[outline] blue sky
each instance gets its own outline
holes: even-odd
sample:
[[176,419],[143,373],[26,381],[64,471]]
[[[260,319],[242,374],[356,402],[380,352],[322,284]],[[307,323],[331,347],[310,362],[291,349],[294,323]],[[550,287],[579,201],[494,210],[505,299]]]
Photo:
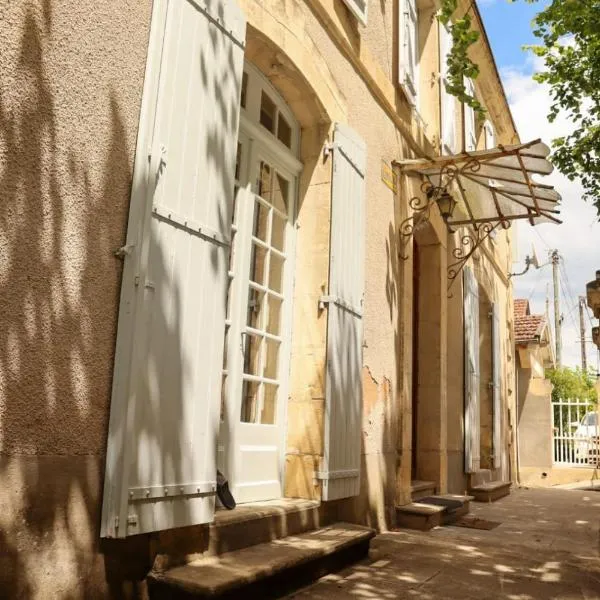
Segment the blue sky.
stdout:
[[486,30],[493,48],[498,67],[516,65],[522,62],[525,54],[521,48],[523,45],[535,43],[535,38],[532,33],[531,22],[539,10],[540,6],[544,6],[545,2],[528,3],[523,0],[511,3],[506,0],[479,0],[478,4],[483,17]]
[[[596,269],[600,269],[600,253],[597,241],[600,237],[600,226],[596,212],[590,204],[581,200],[581,186],[576,182],[571,182],[555,171],[545,182],[554,185],[562,196],[561,211],[562,225],[542,225],[534,228],[522,223],[515,227],[518,243],[518,256],[513,268],[515,272],[522,270],[525,256],[532,253],[533,246],[541,264],[548,263],[548,251],[556,247],[562,257],[560,284],[560,311],[563,316],[563,364],[574,367],[581,364],[579,328],[578,296],[585,295],[585,284],[594,278]],[[477,0],[522,142],[540,138],[549,144],[553,138],[569,133],[573,126],[563,117],[551,124],[545,119],[552,101],[548,88],[534,82],[531,77],[532,73],[543,68],[543,64],[529,52],[524,52],[521,46],[535,42],[531,29],[531,22],[536,13],[545,5],[544,1],[530,4],[522,0],[512,3],[507,0]],[[513,279],[515,297],[529,299],[533,313],[544,313],[547,290],[552,290],[552,274],[550,265],[537,270],[533,269],[527,274]],[[586,344],[588,364],[593,370],[600,370],[600,357],[597,349],[590,341]],[[588,312],[585,316],[586,339],[591,338],[590,326],[597,324]]]

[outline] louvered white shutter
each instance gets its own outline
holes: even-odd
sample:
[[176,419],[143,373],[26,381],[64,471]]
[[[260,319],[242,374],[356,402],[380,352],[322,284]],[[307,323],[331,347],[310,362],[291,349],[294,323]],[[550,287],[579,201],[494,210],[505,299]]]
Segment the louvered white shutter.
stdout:
[[485,146],[486,149],[490,149],[495,148],[496,144],[494,127],[490,121],[486,120],[484,124]]
[[501,394],[501,352],[499,307],[495,302],[492,306],[492,354],[493,376],[493,455],[494,467],[498,468],[502,466],[502,456],[503,452],[502,441],[502,417]]
[[464,405],[465,445],[465,472],[472,473],[478,471],[480,467],[480,419],[479,396],[480,369],[479,364],[479,309],[478,284],[473,272],[469,267],[465,267],[464,272],[464,343],[465,353],[464,362],[465,366],[464,383],[465,400]]
[[455,97],[450,94],[446,91],[445,84],[447,81],[447,57],[451,50],[452,46],[452,38],[449,32],[444,25],[440,23],[439,26],[440,50],[440,78],[441,132],[441,150],[443,154],[456,154],[456,106]]
[[327,337],[325,439],[322,467],[318,476],[322,481],[322,500],[332,500],[356,496],[360,490],[361,435],[362,419],[362,363],[365,224],[364,220],[366,149],[364,142],[348,127],[336,124],[334,137],[331,215],[329,293],[323,300],[328,306]]
[[118,330],[108,443],[101,536],[119,537],[212,521],[214,511],[216,472],[216,439],[218,428],[234,170],[246,23],[234,0],[205,3],[201,0],[158,0],[154,6],[151,37],[137,150],[127,242]]
[[403,89],[408,99],[413,105],[417,105],[418,83],[418,16],[416,4],[416,0],[401,0],[399,13],[400,21],[399,32],[400,30],[399,51],[399,84]]
[[343,0],[346,5],[350,10],[363,25],[367,25],[368,0]]
[[[464,111],[464,128],[465,126],[464,137],[465,149],[467,152],[476,150],[476,129],[475,112],[473,108],[465,104],[463,105]],[[468,95],[475,98],[475,90],[473,82],[471,79],[465,78],[465,88]]]

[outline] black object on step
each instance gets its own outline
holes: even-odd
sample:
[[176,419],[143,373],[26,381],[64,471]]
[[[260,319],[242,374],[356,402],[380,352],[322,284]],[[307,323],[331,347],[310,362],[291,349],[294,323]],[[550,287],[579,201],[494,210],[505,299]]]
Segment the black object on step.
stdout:
[[228,482],[224,475],[217,469],[217,495],[221,503],[226,509],[231,510],[235,509],[236,505],[235,499],[233,497],[229,488]]

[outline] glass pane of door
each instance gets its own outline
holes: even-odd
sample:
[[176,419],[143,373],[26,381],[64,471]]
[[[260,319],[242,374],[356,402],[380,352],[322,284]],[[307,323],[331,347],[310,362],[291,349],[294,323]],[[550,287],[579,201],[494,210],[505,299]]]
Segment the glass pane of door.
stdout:
[[248,303],[244,347],[244,388],[240,418],[242,422],[274,426],[277,422],[282,359],[280,355],[282,347],[281,316],[286,300],[284,293],[284,276],[286,261],[286,238],[289,221],[290,194],[292,187],[290,180],[277,171],[269,162],[261,160],[258,165],[258,182],[254,205],[254,217],[252,223],[252,232]]

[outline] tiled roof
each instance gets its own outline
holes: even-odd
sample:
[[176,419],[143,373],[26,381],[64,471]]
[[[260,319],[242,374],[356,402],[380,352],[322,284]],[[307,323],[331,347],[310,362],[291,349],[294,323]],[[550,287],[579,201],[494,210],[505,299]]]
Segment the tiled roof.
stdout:
[[514,315],[515,319],[519,317],[523,317],[529,314],[529,303],[527,299],[514,299]]
[[546,325],[546,318],[542,315],[534,315],[530,314],[529,303],[527,299],[515,299],[514,304],[515,341],[516,344],[538,341]]

